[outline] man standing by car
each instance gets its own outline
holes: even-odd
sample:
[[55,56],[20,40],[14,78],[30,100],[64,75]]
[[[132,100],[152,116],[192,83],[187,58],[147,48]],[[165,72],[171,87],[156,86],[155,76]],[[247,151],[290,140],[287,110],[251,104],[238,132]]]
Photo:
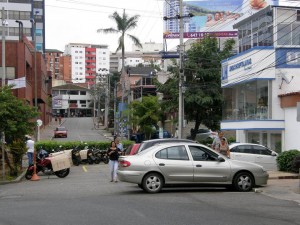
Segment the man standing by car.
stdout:
[[27,139],[26,144],[27,152],[28,162],[28,166],[32,165],[33,163],[34,147],[34,143],[36,143],[32,140],[31,136],[27,135],[29,136],[26,136],[26,141]]
[[212,149],[213,149],[218,152],[220,152],[220,148],[222,139],[225,138],[226,145],[228,145],[227,139],[224,137],[224,134],[221,130],[220,132],[219,130],[218,135],[214,140],[212,144]]
[[117,147],[122,153],[123,156],[124,150],[122,143],[121,144],[119,138],[116,138],[115,141],[115,143]]

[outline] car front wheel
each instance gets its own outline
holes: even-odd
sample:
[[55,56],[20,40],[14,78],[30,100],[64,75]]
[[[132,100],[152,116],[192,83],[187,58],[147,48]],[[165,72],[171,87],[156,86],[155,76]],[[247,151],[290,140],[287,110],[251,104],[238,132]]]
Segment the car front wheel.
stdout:
[[233,182],[234,188],[238,191],[243,192],[247,192],[251,191],[254,185],[254,179],[252,175],[250,173],[246,172],[239,172],[234,178]]
[[164,184],[163,178],[160,174],[156,173],[151,173],[149,174],[148,174],[144,177],[142,185],[143,186],[143,190],[149,193],[156,193],[160,192]]

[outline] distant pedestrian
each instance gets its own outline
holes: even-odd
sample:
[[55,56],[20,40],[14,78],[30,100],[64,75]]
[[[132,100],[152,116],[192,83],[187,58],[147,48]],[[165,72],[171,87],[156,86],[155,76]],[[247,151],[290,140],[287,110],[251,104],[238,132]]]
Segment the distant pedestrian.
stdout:
[[117,144],[113,141],[112,141],[110,146],[107,152],[107,154],[109,157],[109,162],[110,174],[111,178],[110,182],[117,182],[117,177],[118,161],[120,150],[116,145]]
[[174,133],[174,138],[178,138],[178,128],[176,126],[175,135]]
[[32,165],[33,164],[34,150],[34,146],[35,142],[32,140],[31,136],[27,135],[26,138],[26,144],[27,152],[28,162],[28,166]]
[[62,118],[60,114],[58,118],[59,126],[61,123]]

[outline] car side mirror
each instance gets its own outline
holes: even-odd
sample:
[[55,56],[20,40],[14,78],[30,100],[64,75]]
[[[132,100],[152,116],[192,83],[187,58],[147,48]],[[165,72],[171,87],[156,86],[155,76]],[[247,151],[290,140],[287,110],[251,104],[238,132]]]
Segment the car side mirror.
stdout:
[[219,156],[217,158],[218,163],[219,162],[224,162],[225,160],[223,157]]
[[277,153],[273,152],[270,154],[273,156],[277,156]]

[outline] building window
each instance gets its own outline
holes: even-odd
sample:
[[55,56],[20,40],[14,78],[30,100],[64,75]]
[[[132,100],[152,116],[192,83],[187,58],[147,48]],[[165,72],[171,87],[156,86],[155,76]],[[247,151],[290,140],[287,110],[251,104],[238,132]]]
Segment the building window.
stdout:
[[222,120],[262,120],[269,119],[269,108],[272,108],[269,104],[269,99],[271,99],[271,96],[268,96],[268,80],[260,80],[258,81],[254,81],[246,83],[236,85],[232,87],[223,89],[224,103],[222,112],[223,112]]

